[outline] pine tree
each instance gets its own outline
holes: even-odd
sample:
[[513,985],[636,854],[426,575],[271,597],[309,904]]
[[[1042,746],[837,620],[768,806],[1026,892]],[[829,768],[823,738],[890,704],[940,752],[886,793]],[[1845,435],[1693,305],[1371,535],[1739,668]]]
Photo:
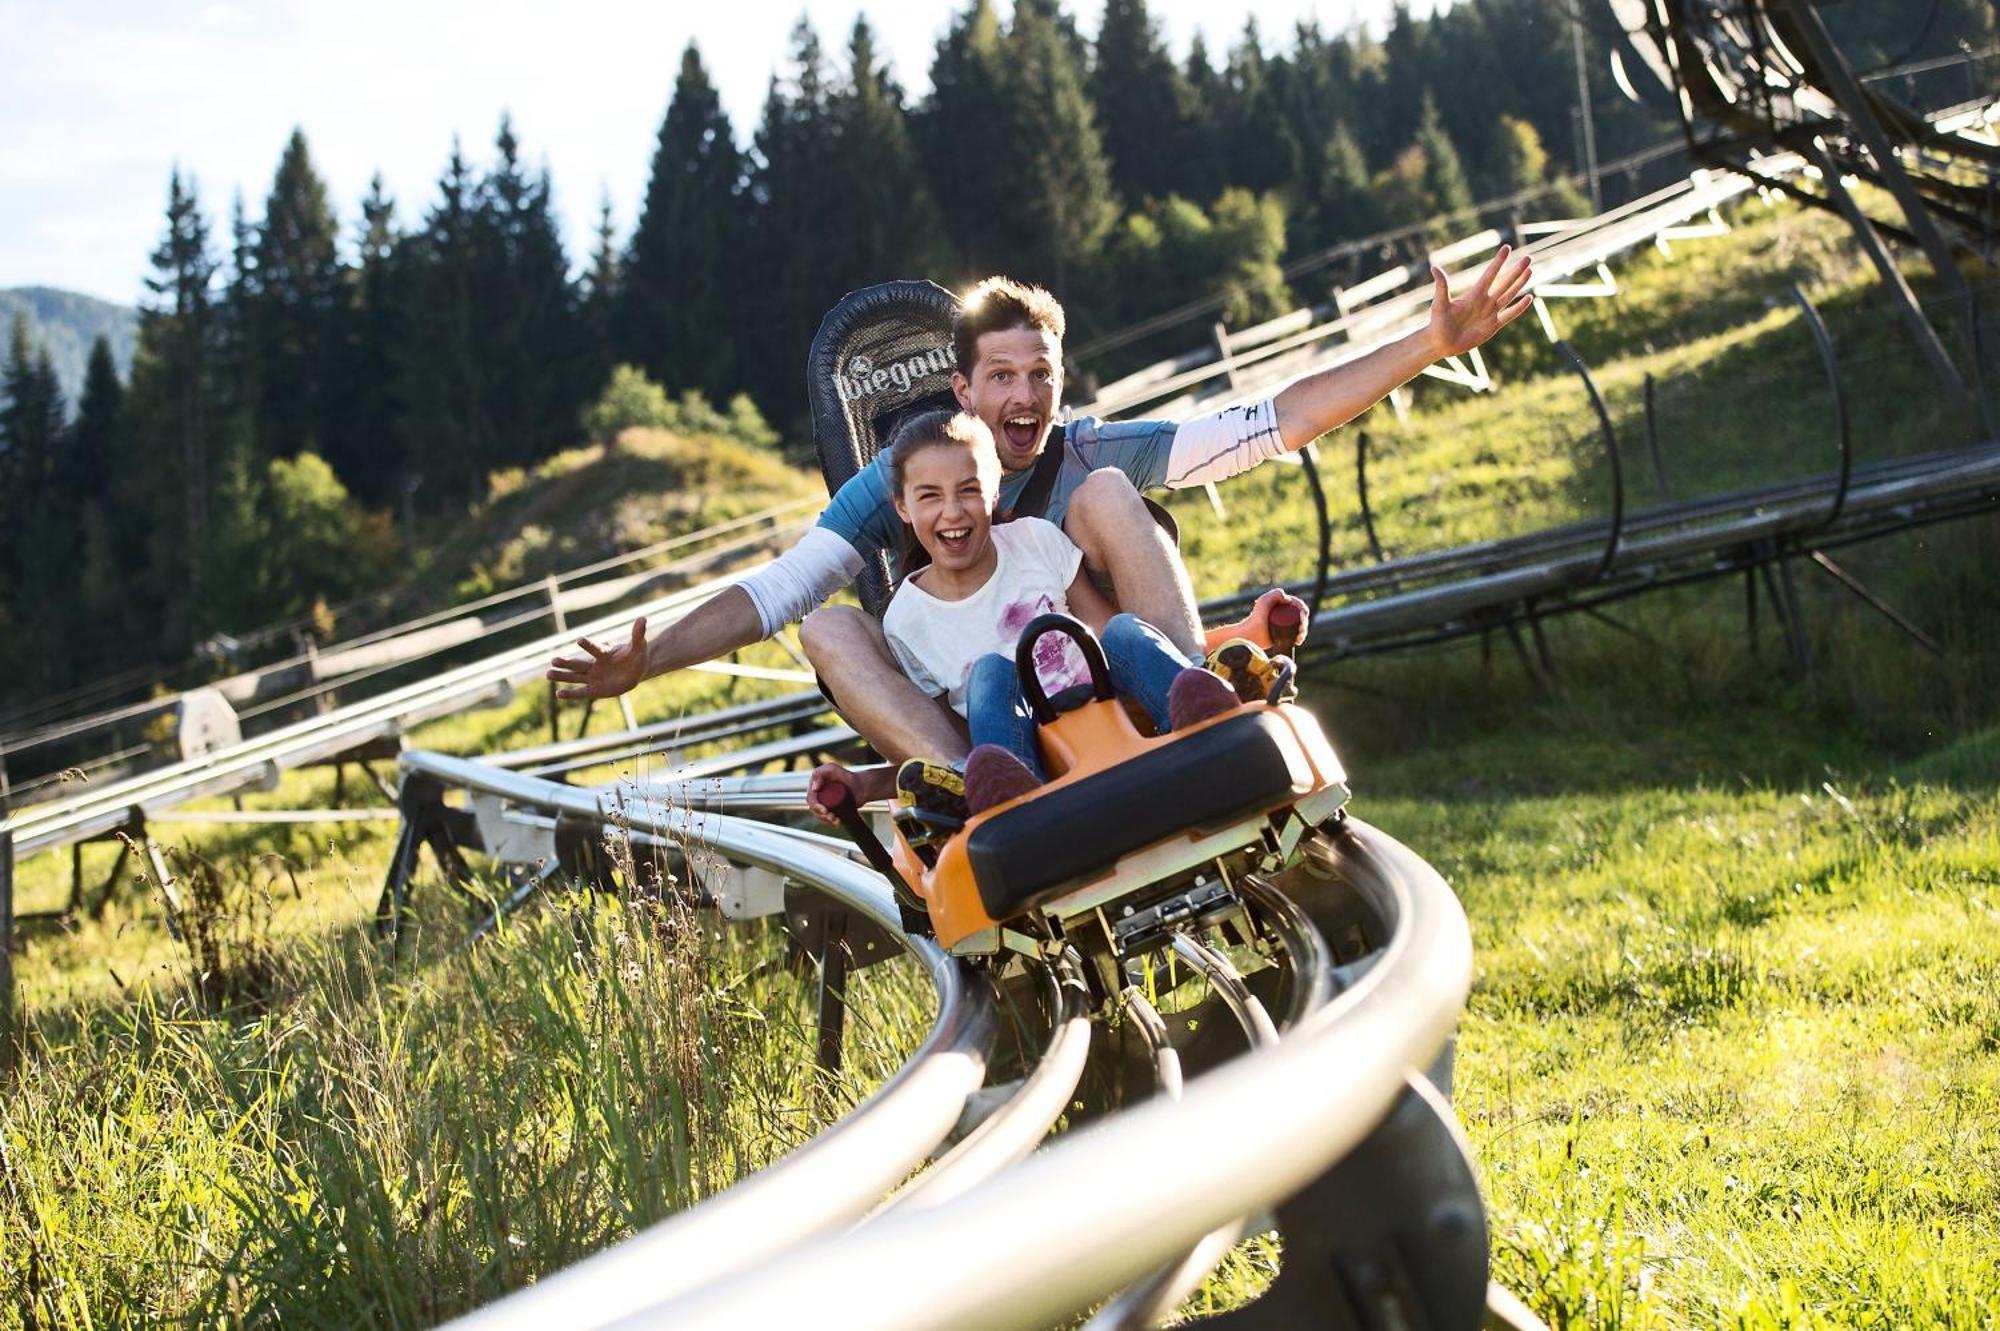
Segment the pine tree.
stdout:
[[693,41],[684,49],[673,95],[659,132],[647,193],[624,265],[615,321],[618,360],[639,364],[656,381],[678,388],[698,387],[719,398],[742,384],[743,369],[733,353],[744,310],[738,308],[736,278],[743,273],[747,240],[742,192],[745,164],[718,95]]
[[1307,203],[1304,248],[1319,248],[1344,240],[1371,234],[1383,227],[1383,217],[1372,192],[1367,163],[1355,139],[1344,124],[1336,124],[1327,138],[1311,181]]
[[[1377,91],[1375,123],[1378,132],[1377,149],[1410,142],[1420,129],[1423,101],[1429,85],[1431,71],[1424,26],[1414,17],[1406,0],[1397,0],[1383,44],[1382,78]],[[1545,2],[1539,6],[1546,13]]]
[[259,375],[252,407],[258,446],[267,455],[286,456],[319,446],[335,339],[333,325],[343,283],[336,247],[337,225],[302,131],[294,129],[281,158],[255,239],[254,315],[250,323]]
[[1434,99],[1427,92],[1423,97],[1419,127],[1415,142],[1424,155],[1423,187],[1431,215],[1459,213],[1471,207],[1473,200],[1460,159],[1451,137],[1442,124]]
[[951,264],[941,216],[915,154],[901,91],[878,55],[874,35],[864,16],[857,18],[850,36],[847,78],[832,91],[828,106],[837,149],[831,175],[844,186],[847,201],[840,229],[843,250],[829,279],[829,295],[886,278],[941,275]]
[[17,313],[11,327],[6,363],[0,373],[0,391],[4,391],[5,405],[0,408],[0,494],[5,496],[1,509],[16,533],[29,516],[52,501],[56,462],[64,433],[65,407],[47,346],[31,343],[25,314]]
[[1183,71],[1182,84],[1187,90],[1189,114],[1183,126],[1183,148],[1174,191],[1196,200],[1211,200],[1223,187],[1226,177],[1222,156],[1223,148],[1220,136],[1220,118],[1229,96],[1221,74],[1212,66],[1203,34],[1196,30]]
[[131,386],[126,396],[128,456],[114,479],[115,528],[127,542],[119,566],[137,572],[131,590],[136,612],[166,654],[179,654],[192,644],[203,599],[201,554],[209,538],[209,502],[219,461],[213,435],[222,425],[214,286],[218,269],[194,181],[175,170],[171,175],[165,234],[152,256],[153,274],[146,283],[151,298],[142,304]]
[[1500,118],[1508,114],[1517,95],[1509,71],[1495,61],[1493,37],[1485,10],[1479,5],[1462,5],[1434,14],[1426,28],[1423,41],[1425,57],[1437,71],[1449,71],[1449,77],[1434,79],[1428,90],[1463,164],[1475,197],[1487,197],[1507,191],[1502,182],[1506,147]]
[[478,191],[474,221],[477,278],[471,293],[475,310],[474,341],[481,364],[480,413],[491,432],[479,461],[481,469],[537,461],[578,438],[580,413],[591,387],[586,385],[574,291],[568,280],[568,263],[553,214],[551,185],[546,167],[531,176],[522,165],[510,119],[503,115],[496,141],[497,160]]
[[76,511],[56,494],[56,465],[64,434],[64,404],[47,346],[30,346],[25,317],[18,314],[10,334],[7,358],[0,377],[7,399],[0,411],[0,518],[6,522],[0,549],[0,618],[30,631],[0,642],[0,666],[11,684],[38,691],[55,681],[76,612],[65,592],[73,571]]
[[64,459],[63,492],[80,502],[102,501],[108,493],[111,475],[119,457],[118,433],[124,393],[107,338],[101,333],[92,344],[78,411]]
[[744,306],[751,323],[754,354],[748,377],[749,390],[782,425],[801,421],[804,409],[798,369],[811,336],[827,304],[843,290],[837,270],[847,249],[846,230],[857,223],[844,198],[850,182],[838,176],[839,141],[832,112],[832,88],[822,46],[808,20],[802,18],[792,31],[788,78],[772,77],[754,144],[756,156],[749,184],[754,205],[753,280],[745,286]]
[[411,468],[407,484],[432,507],[479,498],[480,459],[487,451],[487,426],[482,419],[480,367],[473,340],[475,313],[471,298],[475,275],[474,198],[478,185],[456,139],[423,227],[406,240],[407,279],[397,284],[393,387],[397,403],[397,435]]
[[932,91],[912,124],[926,176],[933,182],[949,235],[964,270],[981,275],[1011,267],[1020,261],[1011,251],[1008,219],[1017,208],[1016,183],[1008,178],[1014,138],[1006,89],[1009,73],[1000,21],[992,0],[973,0],[942,37],[931,67]]
[[371,503],[380,504],[394,499],[407,460],[396,429],[395,361],[401,305],[399,281],[408,259],[400,252],[394,205],[377,173],[362,201],[360,222],[353,239],[357,265],[344,271],[344,295],[336,307],[336,333],[321,452],[352,492]]
[[1252,16],[1232,51],[1224,75],[1225,89],[1219,133],[1226,180],[1259,193],[1293,188],[1301,173],[1301,151],[1283,106],[1282,65],[1265,54],[1257,24]]
[[583,377],[594,393],[602,389],[617,362],[614,322],[621,282],[621,260],[616,243],[608,190],[601,198],[590,267],[585,276],[579,302],[580,337],[582,341]]
[[[1575,135],[1574,118],[1576,84],[1568,18],[1551,21],[1547,0],[1481,0],[1487,68],[1506,71],[1504,105],[1496,101],[1492,107],[1533,124],[1543,143],[1565,166],[1572,159],[1566,155]],[[1610,84],[1609,79],[1593,79],[1593,87]]]
[[1108,169],[1085,87],[1085,70],[1073,44],[1045,5],[1020,3],[1006,41],[1008,124],[1012,128],[1011,156],[996,166],[1008,189],[1009,215],[1015,240],[1008,266],[1019,274],[1048,283],[1059,293],[1095,259],[1116,217]]
[[261,400],[262,364],[261,332],[262,306],[257,257],[258,229],[250,219],[240,190],[232,195],[230,222],[230,259],[221,279],[222,294],[215,311],[218,392],[231,408],[252,409]]
[[77,416],[58,466],[57,483],[61,511],[66,520],[62,600],[66,625],[57,657],[56,678],[72,677],[126,651],[123,582],[114,568],[108,513],[113,475],[123,463],[122,410],[124,393],[107,339],[100,334],[91,348]]
[[1114,183],[1129,207],[1147,197],[1190,192],[1184,179],[1186,142],[1190,128],[1190,90],[1167,50],[1144,0],[1106,0],[1095,47],[1096,59],[1089,85]]

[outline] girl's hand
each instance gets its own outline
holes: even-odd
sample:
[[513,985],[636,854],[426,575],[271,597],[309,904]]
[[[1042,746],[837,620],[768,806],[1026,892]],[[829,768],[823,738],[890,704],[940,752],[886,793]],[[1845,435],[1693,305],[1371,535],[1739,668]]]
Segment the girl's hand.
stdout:
[[894,768],[887,766],[866,768],[856,771],[834,762],[816,767],[810,776],[806,793],[807,808],[817,819],[830,826],[839,824],[830,802],[838,802],[832,788],[843,786],[850,792],[857,807],[890,797],[894,791]]

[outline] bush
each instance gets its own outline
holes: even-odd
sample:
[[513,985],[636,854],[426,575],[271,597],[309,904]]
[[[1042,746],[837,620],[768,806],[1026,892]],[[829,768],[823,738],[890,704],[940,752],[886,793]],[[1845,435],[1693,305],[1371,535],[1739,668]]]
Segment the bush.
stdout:
[[685,390],[678,400],[672,399],[637,366],[618,365],[601,395],[584,413],[583,424],[590,437],[608,447],[628,428],[654,428],[686,436],[705,435],[723,437],[761,448],[775,448],[779,439],[747,394],[737,394],[723,411],[715,407],[700,388]]

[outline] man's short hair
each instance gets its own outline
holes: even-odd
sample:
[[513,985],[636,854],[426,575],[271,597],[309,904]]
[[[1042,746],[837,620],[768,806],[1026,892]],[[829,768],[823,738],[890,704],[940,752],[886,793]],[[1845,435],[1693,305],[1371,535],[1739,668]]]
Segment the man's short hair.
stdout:
[[1047,331],[1060,343],[1066,332],[1066,317],[1060,302],[1044,288],[1002,276],[992,276],[980,282],[964,299],[953,324],[953,348],[957,371],[970,379],[978,355],[978,339],[986,333],[1025,328]]

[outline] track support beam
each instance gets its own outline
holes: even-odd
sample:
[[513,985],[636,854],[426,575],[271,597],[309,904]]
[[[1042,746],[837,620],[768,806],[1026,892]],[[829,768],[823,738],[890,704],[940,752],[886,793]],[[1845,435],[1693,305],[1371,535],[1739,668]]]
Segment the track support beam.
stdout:
[[1805,154],[1821,173],[1823,187],[1855,234],[1874,266],[1940,384],[1959,401],[1971,405],[1971,393],[1941,340],[1883,242],[1872,219],[1862,211],[1842,182],[1840,168],[1817,143],[1808,147]]
[[817,1062],[824,1071],[837,1072],[842,1065],[843,1055],[848,951],[846,939],[847,912],[838,908],[827,911],[825,919],[817,1000]]
[[1944,650],[1936,640],[1900,613],[1822,551],[1814,550],[1808,555],[1812,562],[1845,589],[1876,611],[1933,656],[1943,658]]
[[1276,1210],[1285,1243],[1284,1260],[1273,1285],[1256,1302],[1200,1323],[1224,1331],[1244,1331],[1311,1326],[1338,1331],[1431,1331],[1480,1326],[1486,1313],[1488,1289],[1488,1232],[1470,1155],[1441,1093],[1414,1071],[1387,1119],[1351,1154]]
[[1833,41],[1814,5],[1803,0],[1779,0],[1794,22],[1811,55],[1830,84],[1829,90],[1847,116],[1850,126],[1874,160],[1883,183],[1904,214],[1912,232],[1930,260],[1940,282],[1955,297],[1969,304],[1972,295],[1949,247],[1921,197],[1913,187],[1875,113],[1874,106]]
[[409,907],[411,883],[419,865],[421,848],[428,844],[439,867],[453,884],[462,887],[471,877],[459,847],[481,848],[476,823],[466,811],[448,808],[443,802],[443,787],[428,776],[406,773],[397,799],[403,819],[374,918],[377,935],[394,943]]
[[[17,1062],[17,1043],[15,1027],[15,999],[12,955],[14,946],[14,847],[12,830],[0,831],[0,1076],[11,1076]],[[10,791],[3,758],[0,760],[0,823],[10,817]]]

